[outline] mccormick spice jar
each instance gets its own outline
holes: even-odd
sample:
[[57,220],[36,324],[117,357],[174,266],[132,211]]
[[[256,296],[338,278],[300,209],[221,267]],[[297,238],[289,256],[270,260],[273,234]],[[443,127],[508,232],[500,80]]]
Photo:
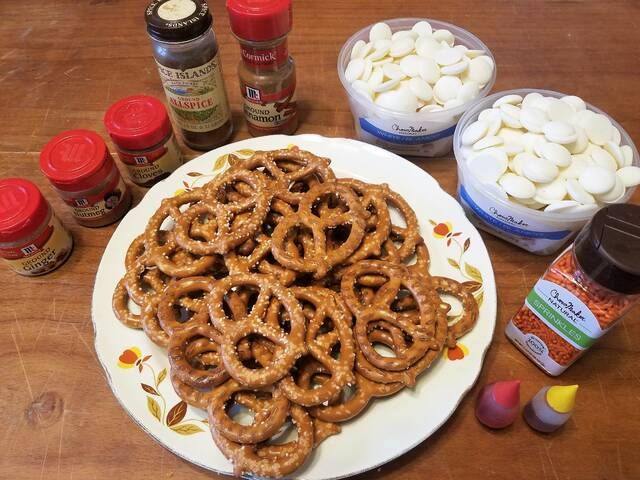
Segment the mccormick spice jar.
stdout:
[[211,26],[212,18],[206,3],[200,0],[155,0],[147,6],[145,14],[148,33],[152,41],[153,53],[175,124],[180,127],[185,144],[193,149],[209,150],[227,143],[233,131],[233,127],[230,108],[223,80],[222,69],[216,38]]
[[166,109],[160,101],[150,96],[139,95],[124,98],[113,104],[107,111],[104,118],[105,127],[117,147],[119,157],[128,170],[130,179],[135,183],[144,187],[148,187],[165,178],[183,163],[183,156],[178,146]]
[[292,25],[292,7],[291,0],[227,0],[226,5],[229,13],[231,29],[240,42],[242,60],[239,65],[238,72],[243,102],[243,109],[250,133],[255,136],[280,133],[291,134],[296,130],[298,123],[295,96],[296,79],[295,64],[288,52],[287,37]]
[[28,180],[18,178],[0,179],[0,255],[8,264],[10,268],[21,275],[34,276],[45,274],[55,269],[64,263],[71,253],[73,242],[70,234],[56,217],[47,201],[36,186]]
[[506,335],[527,357],[548,374],[555,376],[559,375],[603,335],[640,299],[640,206],[628,204],[614,204],[599,210],[588,225],[580,233],[573,244],[554,261],[526,298],[525,303],[508,324],[506,328]]
[[57,193],[72,209],[73,215],[79,224],[90,227],[98,227],[110,224],[120,219],[127,212],[132,198],[129,189],[123,180],[105,143],[97,133],[87,130],[69,130],[61,133],[47,143],[40,155],[40,169],[49,180]]

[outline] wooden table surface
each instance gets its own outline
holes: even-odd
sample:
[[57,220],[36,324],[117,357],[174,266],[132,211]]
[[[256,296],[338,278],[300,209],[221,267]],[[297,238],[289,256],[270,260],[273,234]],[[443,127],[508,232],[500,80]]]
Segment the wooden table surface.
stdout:
[[[71,259],[58,271],[39,278],[24,278],[0,267],[0,439],[0,478],[15,479],[217,478],[171,454],[139,429],[117,403],[108,386],[94,351],[90,304],[95,272],[104,248],[116,226],[90,230],[76,225],[59,199],[50,191],[37,168],[38,153],[48,139],[65,128],[90,128],[105,136],[102,115],[111,103],[126,95],[145,93],[164,99],[142,19],[144,0],[35,0],[28,2],[0,1],[0,106],[0,177],[21,176],[36,181],[75,236],[76,246]],[[336,58],[341,45],[353,32],[380,19],[406,16],[429,17],[454,23],[478,35],[491,49],[498,63],[498,76],[494,91],[517,87],[540,87],[579,95],[613,115],[635,139],[640,139],[639,86],[640,82],[640,2],[633,0],[587,1],[519,0],[481,2],[454,0],[440,2],[375,0],[295,0],[290,50],[297,63],[301,122],[298,133],[316,133],[332,137],[355,137],[347,101],[336,73]],[[486,431],[474,418],[473,409],[477,386],[466,397],[455,414],[436,434],[405,455],[360,479],[448,478],[457,480],[485,478],[590,479],[640,479],[640,377],[637,372],[640,331],[639,311],[636,307],[614,330],[559,379],[551,380],[525,359],[503,336],[505,324],[551,259],[532,255],[483,233],[495,269],[499,299],[496,332],[478,383],[509,378],[522,379],[522,399],[527,399],[546,383],[580,384],[575,414],[561,432],[547,436],[536,434],[520,420],[503,432]],[[211,1],[236,127],[235,140],[249,137],[240,115],[240,100],[235,71],[240,49],[230,33],[223,1]],[[435,177],[448,192],[455,193],[455,160],[451,156],[415,162]],[[62,408],[50,415],[46,399],[60,400]],[[136,188],[136,201],[145,193]]]

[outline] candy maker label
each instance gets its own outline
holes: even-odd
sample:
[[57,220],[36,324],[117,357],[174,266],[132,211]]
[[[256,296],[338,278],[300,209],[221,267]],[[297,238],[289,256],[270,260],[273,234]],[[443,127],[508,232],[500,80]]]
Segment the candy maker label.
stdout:
[[448,128],[435,132],[431,132],[422,126],[406,125],[400,125],[394,121],[388,122],[378,119],[369,119],[360,117],[359,121],[360,127],[365,131],[381,139],[391,143],[413,145],[428,143],[453,136],[455,129],[455,124]]
[[224,85],[219,55],[216,55],[212,60],[198,67],[184,70],[169,68],[156,62],[166,95],[173,114],[174,121],[184,130],[196,132],[205,132],[217,129],[229,120],[230,116],[229,105]]
[[522,219],[515,218],[513,215],[500,211],[495,205],[483,201],[481,205],[472,199],[465,187],[461,185],[459,191],[460,196],[464,203],[485,222],[502,231],[515,235],[532,238],[555,240],[562,240],[567,238],[572,232],[568,230],[558,230],[554,231],[534,230],[531,228],[545,228],[537,225],[531,225]]
[[562,337],[579,349],[588,349],[604,332],[600,327],[595,316],[583,302],[568,290],[561,286],[547,280],[539,280],[527,297],[525,304],[537,317]]

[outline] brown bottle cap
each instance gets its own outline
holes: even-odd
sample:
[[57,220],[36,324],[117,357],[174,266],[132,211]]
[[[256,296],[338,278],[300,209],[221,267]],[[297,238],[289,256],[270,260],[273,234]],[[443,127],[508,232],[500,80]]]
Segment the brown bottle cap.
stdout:
[[574,250],[577,261],[587,275],[601,285],[613,291],[625,294],[633,294],[640,293],[640,205],[628,204],[615,204],[600,209],[594,216],[589,224],[583,228],[574,243]]

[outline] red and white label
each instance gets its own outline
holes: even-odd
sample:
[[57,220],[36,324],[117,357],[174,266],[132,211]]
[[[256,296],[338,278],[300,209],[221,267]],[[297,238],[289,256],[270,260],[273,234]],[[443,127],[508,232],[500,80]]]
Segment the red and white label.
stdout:
[[275,47],[265,48],[255,48],[241,44],[241,55],[245,63],[252,66],[269,66],[273,65],[280,66],[286,62],[288,58],[288,49],[287,42],[285,41]]

